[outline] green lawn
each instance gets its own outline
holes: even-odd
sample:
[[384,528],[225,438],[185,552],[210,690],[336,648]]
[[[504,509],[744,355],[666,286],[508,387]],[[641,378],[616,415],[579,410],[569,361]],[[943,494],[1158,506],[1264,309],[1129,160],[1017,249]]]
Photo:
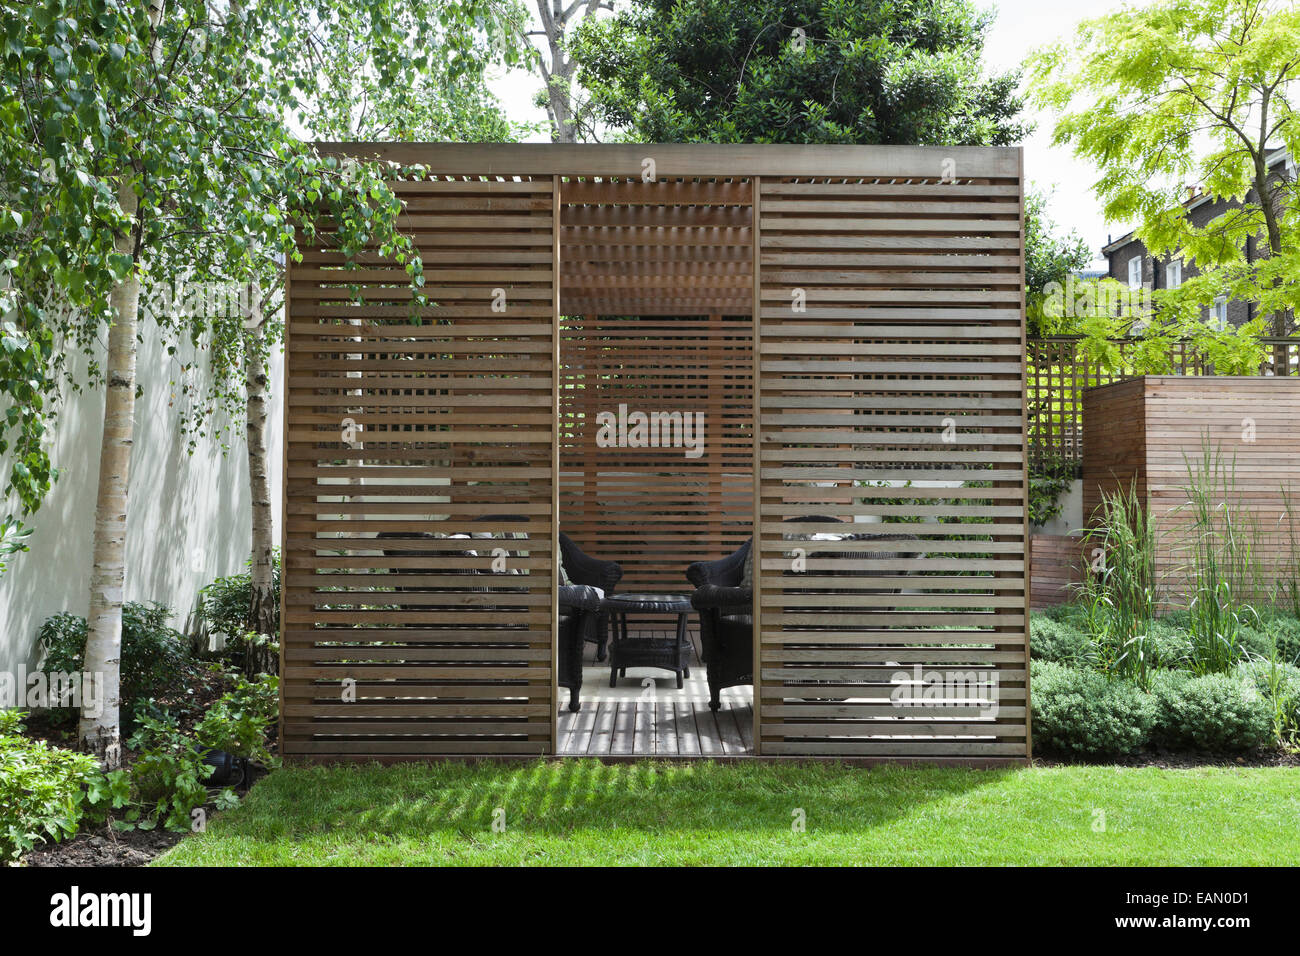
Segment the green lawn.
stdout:
[[[1175,770],[1069,767],[987,771],[924,767],[862,768],[822,764],[637,763],[612,766],[576,760],[508,765],[424,764],[283,769],[260,782],[241,806],[212,820],[206,833],[188,837],[159,861],[161,865],[616,864],[1292,864],[1300,855],[1300,770],[1271,768]],[[792,831],[796,809],[806,814],[806,832]],[[504,810],[504,833],[492,829],[496,808]],[[1093,828],[1103,810],[1104,832]]]

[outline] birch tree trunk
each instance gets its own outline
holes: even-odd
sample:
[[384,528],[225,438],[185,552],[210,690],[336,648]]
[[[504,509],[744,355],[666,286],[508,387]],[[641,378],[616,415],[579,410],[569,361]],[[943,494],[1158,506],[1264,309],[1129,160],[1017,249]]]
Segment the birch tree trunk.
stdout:
[[[253,279],[248,285],[248,306],[246,314],[245,379],[247,404],[246,431],[252,523],[251,596],[248,623],[251,630],[263,635],[277,635],[277,611],[274,590],[272,511],[266,435],[268,415],[268,376],[263,358],[265,331],[260,284]],[[244,670],[251,677],[259,673],[275,673],[277,663],[268,646],[247,642]]]
[[[110,300],[114,316],[109,334],[106,376],[105,410],[92,547],[91,592],[83,670],[95,678],[103,706],[97,717],[82,713],[79,725],[80,747],[98,758],[105,769],[115,769],[121,764],[120,701],[120,669],[130,457],[133,445],[133,423],[136,383],[136,343],[140,289],[139,275],[133,267],[131,275],[114,288]],[[118,185],[118,202],[133,224],[115,239],[116,252],[133,256],[137,202],[130,176],[123,176]]]

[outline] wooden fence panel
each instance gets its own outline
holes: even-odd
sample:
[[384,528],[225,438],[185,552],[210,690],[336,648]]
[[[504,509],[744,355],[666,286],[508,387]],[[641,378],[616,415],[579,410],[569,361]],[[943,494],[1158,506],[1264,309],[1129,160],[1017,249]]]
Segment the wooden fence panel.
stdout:
[[[287,318],[287,438],[284,579],[282,750],[287,757],[344,758],[541,754],[553,750],[554,536],[557,249],[554,178],[473,177],[394,184],[406,207],[403,229],[412,235],[424,262],[428,305],[414,309],[402,269],[369,253],[358,270],[342,272],[343,256],[321,244],[302,247],[304,262],[290,268]],[[361,304],[348,290],[360,287]]]
[[1030,575],[1031,609],[1040,610],[1070,602],[1077,597],[1079,585],[1083,584],[1086,559],[1085,540],[1082,535],[1063,535],[1035,534],[1030,538],[1031,561]]
[[[1300,378],[1284,376],[1218,376],[1193,379],[1176,376],[1147,376],[1087,391],[1084,406],[1087,419],[1083,481],[1085,519],[1094,519],[1104,494],[1127,493],[1131,487],[1148,510],[1155,535],[1155,569],[1159,593],[1173,606],[1184,606],[1191,598],[1193,557],[1199,543],[1215,540],[1220,564],[1219,575],[1237,597],[1256,603],[1275,601],[1288,605],[1300,591],[1300,527],[1293,508],[1300,495],[1300,436],[1293,425],[1300,413]],[[1193,483],[1205,489],[1212,505],[1207,527],[1197,523],[1192,491]],[[1223,542],[1231,538],[1248,558],[1232,569],[1222,555]],[[1211,457],[1209,473],[1205,470],[1207,449]]]
[[[936,164],[887,179],[763,179],[759,190],[760,312],[758,581],[760,630],[759,753],[914,758],[1022,758],[1027,756],[1026,501],[1021,185],[1017,176],[941,181]],[[818,516],[840,519],[842,527],[816,522]]]

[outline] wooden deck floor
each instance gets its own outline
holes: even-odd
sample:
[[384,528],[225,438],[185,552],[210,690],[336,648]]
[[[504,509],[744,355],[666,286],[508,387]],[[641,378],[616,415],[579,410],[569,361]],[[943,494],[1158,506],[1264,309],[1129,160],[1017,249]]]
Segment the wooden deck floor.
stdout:
[[752,753],[752,693],[749,687],[730,688],[722,693],[720,710],[715,713],[709,708],[705,666],[700,662],[698,631],[694,626],[689,632],[695,650],[691,663],[691,675],[679,691],[672,673],[652,668],[631,668],[616,688],[610,688],[608,664],[595,662],[595,646],[587,646],[580,712],[568,711],[568,693],[562,692],[558,723],[557,752],[563,755],[605,755],[732,756]]
[[704,756],[740,755],[752,752],[752,705],[726,702],[715,715],[705,701],[657,699],[653,700],[585,700],[581,711],[575,714],[564,709],[559,719],[558,753],[565,755],[639,755]]

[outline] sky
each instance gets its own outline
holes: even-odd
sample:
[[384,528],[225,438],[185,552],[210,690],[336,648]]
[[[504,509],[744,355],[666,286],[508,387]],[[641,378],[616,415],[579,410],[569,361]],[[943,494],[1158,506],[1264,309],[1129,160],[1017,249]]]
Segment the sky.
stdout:
[[[1092,164],[1076,161],[1069,149],[1051,146],[1052,116],[1029,109],[1027,113],[1036,125],[1036,131],[1024,142],[1026,178],[1033,187],[1052,191],[1048,207],[1052,219],[1062,227],[1075,229],[1088,244],[1097,260],[1109,234],[1116,238],[1130,230],[1132,224],[1106,223],[1091,187],[1100,175]],[[1028,51],[1071,35],[1077,21],[1107,14],[1126,5],[1118,0],[996,0],[977,0],[981,6],[997,8],[998,15],[986,39],[985,60],[991,70],[1004,70],[1017,67]],[[1133,2],[1133,6],[1145,6],[1143,2]]]
[[[1029,109],[1026,114],[1036,123],[1036,131],[1024,142],[1026,175],[1031,186],[1050,192],[1049,214],[1061,228],[1077,230],[1097,257],[1109,234],[1117,237],[1129,230],[1129,224],[1106,224],[1090,186],[1099,177],[1094,166],[1074,160],[1068,149],[1051,147],[1051,117]],[[1125,5],[1119,0],[975,0],[980,7],[997,9],[997,17],[986,39],[985,60],[990,70],[1004,71],[1016,67],[1030,50],[1070,35],[1079,20],[1101,15]],[[532,105],[539,81],[527,72],[517,71],[497,76],[491,84],[509,116],[516,121],[540,123],[545,119],[544,111]],[[544,140],[548,137],[540,133],[533,139]],[[1141,0],[1133,0],[1134,5],[1144,5]]]

